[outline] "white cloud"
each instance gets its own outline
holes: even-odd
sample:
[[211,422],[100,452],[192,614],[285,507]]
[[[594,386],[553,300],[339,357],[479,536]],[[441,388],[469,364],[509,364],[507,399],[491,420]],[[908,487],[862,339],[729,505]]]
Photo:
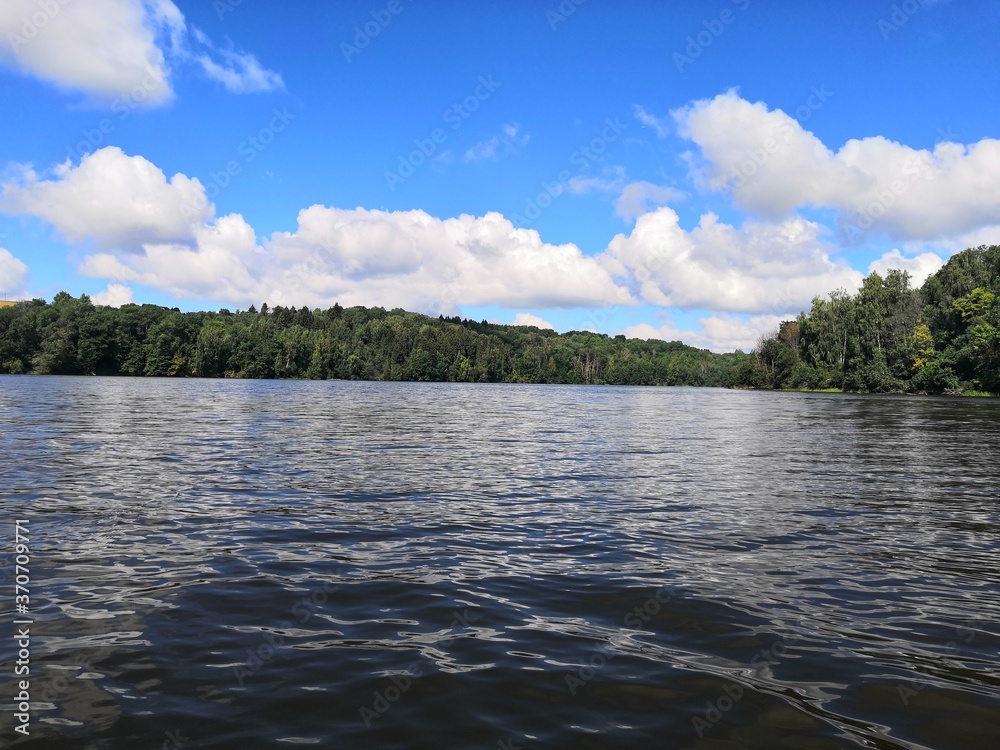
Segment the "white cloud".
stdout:
[[595,257],[585,257],[577,246],[545,244],[535,230],[515,229],[509,220],[496,213],[439,220],[422,211],[397,212],[337,209],[316,205],[300,212],[296,232],[278,232],[260,243],[252,227],[238,213],[211,220],[215,210],[198,181],[179,173],[168,180],[161,170],[140,156],[129,156],[113,146],[86,156],[79,166],[59,165],[51,179],[43,180],[26,168],[0,192],[0,211],[36,216],[52,224],[72,242],[95,241],[107,251],[87,254],[77,268],[79,273],[120,283],[137,282],[178,297],[210,299],[243,305],[266,300],[273,304],[333,304],[397,305],[428,312],[452,312],[460,305],[496,305],[519,308],[566,308],[635,302]]
[[520,124],[504,124],[501,128],[501,134],[479,142],[468,149],[463,156],[463,160],[467,162],[474,162],[488,160],[496,160],[501,154],[501,145],[504,154],[513,154],[530,141],[530,135],[522,133]]
[[645,323],[626,328],[625,332],[626,337],[636,339],[660,339],[666,341],[680,341],[688,345],[717,352],[731,352],[739,349],[746,352],[755,348],[761,336],[768,335],[777,330],[780,322],[790,316],[762,315],[749,317],[724,314],[717,314],[699,319],[697,329],[682,329],[677,327],[668,316],[660,328]]
[[162,50],[157,46],[156,35],[169,18],[164,14],[153,14],[138,0],[89,0],[85,2],[63,2],[39,3],[34,0],[5,0],[0,5],[0,59],[27,73],[66,89],[82,91],[105,100],[128,94],[137,87],[146,89],[144,102],[149,105],[163,104],[172,98],[168,68]]
[[670,134],[669,119],[665,117],[661,118],[655,116],[646,111],[645,108],[639,105],[633,105],[634,117],[645,127],[652,128],[656,134],[658,138],[665,138]]
[[270,91],[281,86],[281,76],[262,67],[253,55],[233,50],[219,50],[201,31],[188,29],[183,15],[171,0],[49,0],[4,0],[0,5],[0,62],[64,89],[83,92],[98,101],[108,103],[126,96],[131,106],[159,106],[173,99],[171,76],[176,64],[193,63],[232,92]]
[[504,143],[513,148],[526,145],[531,140],[531,136],[526,133],[521,133],[521,126],[516,123],[507,123],[500,129],[503,134]]
[[28,267],[19,259],[14,256],[5,248],[0,248],[0,294],[16,297],[21,295],[23,288],[28,276]]
[[895,269],[909,271],[911,278],[911,286],[918,287],[930,276],[942,267],[946,261],[934,253],[928,252],[915,257],[909,258],[903,256],[899,249],[893,249],[871,263],[869,267],[869,273],[877,272],[884,277],[888,271]]
[[734,90],[711,99],[698,101],[673,113],[681,135],[698,144],[701,162],[695,164],[695,177],[711,190],[729,190],[738,206],[757,215],[775,219],[790,216],[795,209],[806,205],[836,209],[843,239],[850,242],[869,232],[881,232],[903,240],[935,240],[1000,223],[1000,183],[994,177],[1000,170],[1000,140],[984,139],[972,145],[939,142],[932,151],[908,147],[879,136],[850,140],[835,153],[784,112],[744,100]]
[[[223,62],[216,62],[208,53],[196,54],[194,58],[207,76],[222,83],[228,92],[239,93],[269,92],[283,87],[283,79],[278,73],[263,68],[255,56],[248,53],[242,53],[232,50],[215,50]],[[211,43],[206,37],[202,43],[212,49]]]
[[672,200],[677,200],[683,197],[683,193],[671,187],[665,186],[660,186],[644,181],[637,181],[625,186],[615,204],[615,209],[618,216],[628,221],[632,220],[654,208],[662,207]]
[[685,194],[671,187],[656,185],[647,181],[636,181],[627,183],[627,173],[623,166],[608,166],[603,169],[600,175],[590,176],[576,175],[568,180],[568,187],[571,193],[579,195],[594,192],[619,193],[614,202],[616,215],[629,222],[654,208],[660,207],[673,200],[680,200]]
[[446,167],[454,163],[455,159],[454,153],[448,150],[446,150],[437,155],[432,158],[432,162],[439,166]]
[[192,243],[145,244],[141,254],[123,254],[99,253],[86,256],[76,270],[83,276],[114,279],[120,282],[138,282],[180,298],[210,298],[229,303],[248,305],[262,299],[259,295],[264,283],[259,273],[267,270],[263,250],[257,245],[254,232],[241,216],[235,214],[222,217],[213,224],[198,226]]
[[609,166],[602,169],[602,173],[598,176],[586,176],[578,175],[571,178],[568,184],[571,193],[580,194],[591,192],[617,192],[623,189],[627,177],[625,168],[621,166]]
[[715,190],[730,189],[737,204],[754,213],[772,218],[786,217],[799,205],[819,202],[817,193],[823,191],[832,194],[862,191],[866,186],[864,175],[836,162],[832,153],[812,134],[802,129],[798,121],[779,110],[769,111],[763,103],[752,104],[731,91],[710,100],[701,100],[673,113],[681,136],[694,141],[700,148],[704,163],[695,175],[709,188]]
[[[549,245],[534,230],[518,229],[498,213],[441,219],[422,212],[332,208],[316,204],[299,212],[296,230],[260,238],[238,213],[216,218],[199,182],[179,173],[168,180],[159,168],[139,156],[127,156],[116,148],[105,148],[85,158],[78,167],[62,164],[51,179],[42,180],[28,168],[3,188],[0,210],[34,215],[52,223],[73,242],[96,241],[103,250],[85,255],[77,272],[123,285],[138,283],[179,298],[212,300],[241,307],[254,303],[321,306],[334,304],[398,306],[432,314],[454,314],[463,306],[496,305],[513,309],[594,308],[643,302],[659,307],[717,311],[696,334],[716,348],[745,340],[741,319],[724,313],[782,316],[807,308],[813,298],[838,288],[857,289],[863,275],[836,258],[821,238],[822,227],[797,216],[780,222],[748,221],[736,228],[707,213],[690,232],[680,226],[677,213],[667,206],[639,216],[630,234],[618,234],[598,256],[585,256],[575,244]],[[917,275],[929,272],[942,261],[932,253],[904,255],[897,250],[876,261],[872,267],[903,266]],[[645,183],[637,190],[644,199],[653,187]]]
[[631,302],[627,292],[617,286],[596,259],[585,257],[576,245],[551,245],[543,242],[535,230],[515,229],[509,220],[494,212],[478,218],[466,215],[442,220],[421,211],[393,212],[313,206],[300,212],[296,233],[275,233],[267,245],[276,265],[303,279],[296,282],[301,292],[328,299],[348,299],[354,304],[398,304],[422,311],[441,312],[454,309],[456,305],[490,305],[542,308]]
[[932,242],[913,242],[905,243],[904,247],[908,252],[915,253],[925,250],[937,251],[942,254],[949,256],[968,248],[985,245],[989,246],[1000,244],[1000,225],[991,225],[966,233],[946,238],[940,241]]
[[116,147],[106,147],[84,157],[76,168],[66,162],[55,169],[52,179],[40,180],[31,170],[25,170],[21,178],[4,184],[0,193],[0,213],[34,215],[52,224],[72,243],[91,237],[103,246],[136,246],[144,242],[176,241],[192,238],[194,226],[209,219],[214,213],[214,206],[207,200],[203,186],[197,179],[176,173],[169,181],[161,170],[141,156],[128,156]]
[[252,302],[253,292],[259,288],[263,278],[261,272],[267,270],[263,250],[257,245],[254,231],[239,214],[232,214],[220,218],[213,225],[205,225],[197,229],[194,244],[149,244],[144,246],[144,255],[121,258],[124,264],[134,270],[141,269],[139,280],[143,283],[160,288],[177,297],[206,297],[226,300]]
[[530,313],[522,312],[516,315],[510,325],[517,326],[533,326],[542,329],[554,330],[554,326],[547,321]]
[[534,230],[517,229],[499,213],[440,220],[421,211],[397,212],[335,209],[316,205],[300,212],[297,231],[275,233],[269,240],[258,244],[251,227],[238,215],[228,215],[196,229],[194,240],[186,243],[145,244],[142,253],[100,253],[87,256],[77,269],[81,275],[143,284],[176,297],[211,299],[240,306],[267,301],[271,304],[325,306],[334,304],[398,306],[432,314],[454,314],[461,305],[498,305],[508,307],[554,308],[632,303],[630,296],[594,258],[586,258],[575,245],[546,245]]
[[750,313],[773,313],[794,312],[808,305],[812,298],[840,287],[854,289],[860,285],[863,276],[843,262],[831,260],[832,250],[819,240],[821,226],[797,217],[778,223],[748,221],[739,229],[719,222],[714,214],[705,214],[696,228],[689,232],[680,227],[677,212],[665,207],[639,217],[631,235],[616,235],[600,258],[611,272],[626,279],[637,288],[639,296],[648,303],[659,306]]
[[104,291],[94,294],[91,298],[92,302],[97,305],[104,305],[112,307],[119,308],[124,305],[134,302],[133,292],[131,288],[119,283],[111,283]]
[[464,153],[463,160],[467,162],[474,162],[486,160],[492,160],[497,158],[497,152],[500,144],[499,137],[494,136],[493,138],[478,142],[471,147]]
[[140,281],[140,274],[111,254],[105,253],[98,253],[86,256],[76,269],[79,274],[89,277],[96,278],[116,279],[120,281]]

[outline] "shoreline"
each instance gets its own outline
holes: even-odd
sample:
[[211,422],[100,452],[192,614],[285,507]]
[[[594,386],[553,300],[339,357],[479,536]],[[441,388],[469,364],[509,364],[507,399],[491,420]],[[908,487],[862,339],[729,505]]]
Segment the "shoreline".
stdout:
[[13,377],[40,378],[48,377],[59,378],[92,378],[97,377],[130,380],[199,381],[320,382],[397,383],[430,384],[477,385],[575,386],[599,388],[603,387],[624,388],[707,388],[724,390],[781,393],[797,393],[843,395],[888,395],[944,398],[974,398],[991,399],[1000,398],[1000,394],[974,390],[958,392],[938,393],[898,391],[876,392],[855,391],[836,388],[813,389],[805,388],[760,388],[738,385],[657,384],[624,384],[593,382],[589,383],[571,382],[493,381],[415,380],[396,379],[279,377],[238,377],[186,375],[180,376],[118,374],[74,373],[61,374],[28,372],[24,373],[0,373],[0,380]]

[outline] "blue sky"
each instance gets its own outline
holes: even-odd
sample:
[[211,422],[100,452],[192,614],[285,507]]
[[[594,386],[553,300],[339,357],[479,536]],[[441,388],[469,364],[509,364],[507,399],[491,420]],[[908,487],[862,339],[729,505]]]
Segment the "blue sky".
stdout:
[[152,302],[190,310],[272,305],[363,304],[672,340],[723,350],[751,347],[758,335],[836,287],[853,288],[871,269],[907,268],[918,282],[964,246],[1000,242],[998,6],[984,0],[808,3],[755,0],[699,2],[267,2],[263,0],[8,0],[0,11],[0,93],[8,114],[0,122],[0,291],[14,297],[88,293],[101,303]]

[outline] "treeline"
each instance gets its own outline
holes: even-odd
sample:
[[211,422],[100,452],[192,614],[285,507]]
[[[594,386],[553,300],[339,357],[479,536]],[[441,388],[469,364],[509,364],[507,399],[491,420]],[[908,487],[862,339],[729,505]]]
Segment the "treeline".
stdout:
[[326,310],[261,306],[260,310],[185,313],[156,305],[99,306],[61,291],[50,303],[36,299],[0,309],[0,373],[80,374],[137,376],[324,379],[720,386],[771,389],[838,389],[861,392],[959,393],[981,391],[1000,394],[1000,246],[985,246],[960,252],[916,290],[905,272],[871,273],[854,296],[840,290],[813,301],[811,310],[781,324],[777,333],[761,339],[753,353],[715,354],[676,342],[628,340],[579,330],[561,334],[528,326],[508,326],[453,317],[430,317],[397,309],[334,306]]
[[0,309],[0,373],[20,373],[192,377],[348,379],[379,380],[725,386],[734,385],[741,362],[751,356],[743,353],[720,355],[674,342],[640,341],[579,331],[561,334],[532,327],[499,325],[451,317],[434,318],[397,309],[334,306],[326,310],[261,306],[260,310],[185,313],[156,305],[124,305],[120,309],[94,305],[86,295],[76,298],[62,291],[50,302],[35,300]]
[[958,253],[918,289],[911,288],[908,274],[898,271],[868,275],[858,293],[852,296],[841,290],[813,301],[811,310],[781,324],[777,333],[759,342],[753,357],[740,362],[737,382],[744,386],[762,388],[840,389],[861,392],[960,393],[978,391],[1000,394],[1000,246],[983,246]]

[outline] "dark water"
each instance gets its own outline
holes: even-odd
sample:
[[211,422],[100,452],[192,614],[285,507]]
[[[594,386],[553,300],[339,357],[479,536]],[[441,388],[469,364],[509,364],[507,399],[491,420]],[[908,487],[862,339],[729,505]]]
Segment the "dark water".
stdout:
[[733,392],[722,390],[2,377],[0,383],[2,498],[0,606],[13,633],[13,520],[30,520],[31,722],[27,741],[13,732],[14,644],[4,631],[0,649],[3,702],[0,742],[35,748],[525,748],[1000,748],[1000,401]]

